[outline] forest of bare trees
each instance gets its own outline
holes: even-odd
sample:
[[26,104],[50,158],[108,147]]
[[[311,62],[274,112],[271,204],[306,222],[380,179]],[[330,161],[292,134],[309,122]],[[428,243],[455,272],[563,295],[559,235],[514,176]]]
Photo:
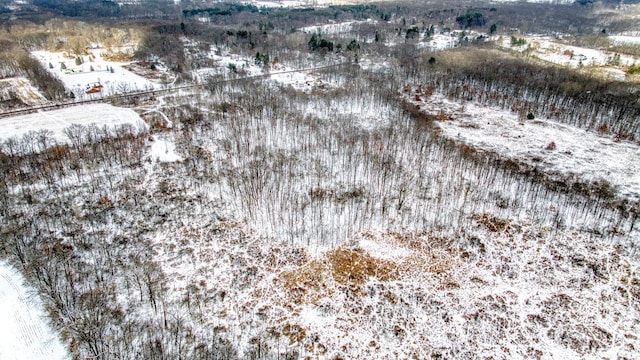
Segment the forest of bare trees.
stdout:
[[[94,31],[92,40],[113,42],[114,47],[138,39],[136,60],[163,63],[186,82],[190,71],[212,65],[203,52],[224,48],[265,68],[278,63],[295,68],[342,64],[313,72],[322,84],[307,91],[259,78],[241,81],[210,80],[208,85],[142,99],[127,98],[117,105],[133,107],[153,126],[141,135],[131,126],[117,127],[73,125],[63,130],[70,143],[57,142],[46,129],[3,140],[0,146],[0,253],[36,288],[73,359],[295,359],[305,357],[349,358],[349,345],[340,346],[290,319],[311,307],[330,317],[340,312],[328,299],[340,298],[354,318],[371,320],[371,328],[386,331],[381,338],[369,339],[359,356],[374,354],[386,337],[402,345],[410,337],[412,309],[433,310],[437,331],[450,328],[451,347],[408,343],[398,357],[464,358],[475,355],[480,343],[505,341],[505,332],[524,324],[544,327],[544,339],[584,357],[594,357],[619,339],[611,335],[619,330],[592,321],[586,331],[574,331],[576,303],[565,299],[596,283],[603,286],[598,305],[633,312],[640,302],[637,268],[621,275],[637,258],[639,204],[621,200],[607,183],[587,184],[578,179],[555,180],[540,171],[441,136],[433,119],[403,100],[403,88],[421,87],[421,97],[437,93],[462,104],[470,102],[554,121],[635,144],[640,140],[638,86],[611,81],[497,49],[481,41],[464,41],[458,49],[436,52],[416,46],[419,40],[451,27],[503,32],[512,27],[553,32],[573,26],[578,34],[593,32],[588,5],[503,4],[486,6],[393,4],[269,10],[234,4],[200,7],[194,2],[179,6],[154,4],[144,11],[134,5],[117,7],[110,2],[82,2],[72,9],[55,1],[36,1],[32,5],[75,20],[90,11],[109,32]],[[495,293],[474,300],[475,312],[453,317],[444,302],[468,280],[449,275],[485,266],[492,275],[561,289],[568,267],[580,274],[566,282],[579,288],[541,300],[549,313],[495,316],[510,305]],[[25,76],[51,101],[66,98],[64,85],[26,51],[48,48],[57,41],[51,33],[77,36],[79,53],[87,24],[50,22],[30,27],[15,38],[3,32],[0,56],[0,78]],[[419,284],[402,283],[390,262],[376,265],[356,246],[359,240],[379,235],[428,253],[428,283],[438,280],[441,287],[411,292]],[[330,22],[363,20],[374,17],[378,23],[356,23],[349,33],[306,34],[296,28]],[[159,140],[174,144],[182,161],[161,162],[150,156],[150,147]],[[337,284],[334,298],[318,296],[324,289],[322,254],[329,254]],[[357,272],[335,275],[346,253],[348,266],[363,264],[373,281],[366,284]],[[148,18],[145,26],[114,25],[108,17]],[[517,338],[518,357],[539,346],[533,339]],[[480,291],[490,287],[489,281],[474,275],[470,280]],[[538,249],[540,258],[524,259],[522,247]],[[518,272],[526,262],[537,270],[528,279]],[[364,58],[377,60],[384,66],[360,66]],[[544,20],[530,19],[535,10],[544,10]],[[412,263],[407,273],[419,272],[421,264]],[[58,50],[74,48],[68,39]],[[629,333],[638,328],[620,321]],[[625,337],[627,349],[638,339]],[[455,328],[454,321],[471,325]]]

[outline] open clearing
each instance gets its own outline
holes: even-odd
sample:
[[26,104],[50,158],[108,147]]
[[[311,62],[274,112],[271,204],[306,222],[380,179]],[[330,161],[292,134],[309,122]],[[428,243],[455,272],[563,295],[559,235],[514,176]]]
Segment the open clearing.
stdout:
[[0,359],[7,360],[55,360],[70,359],[57,334],[53,332],[47,321],[48,318],[42,308],[42,304],[32,291],[24,286],[22,276],[4,262],[0,262],[0,313],[0,355]]
[[[496,42],[499,46],[521,52],[544,61],[558,65],[576,69],[582,69],[586,71],[593,71],[594,74],[604,75],[609,78],[619,81],[624,81],[629,80],[626,75],[626,70],[630,65],[640,64],[640,59],[636,57],[605,50],[582,47],[563,43],[561,40],[546,36],[528,35],[522,37],[526,43],[525,45],[515,46],[510,43],[511,39],[506,36],[501,36],[496,38]],[[629,36],[625,37],[626,44],[639,38]],[[621,42],[617,37],[610,37],[614,43]]]
[[121,108],[106,104],[90,104],[43,112],[0,119],[0,140],[6,140],[10,138],[20,138],[30,133],[37,132],[42,130],[49,131],[49,141],[54,140],[59,144],[69,144],[72,140],[65,134],[65,129],[75,124],[85,126],[95,125],[99,128],[106,127],[111,130],[124,125],[131,125],[136,133],[146,128],[146,124],[142,120],[137,113],[130,109]]

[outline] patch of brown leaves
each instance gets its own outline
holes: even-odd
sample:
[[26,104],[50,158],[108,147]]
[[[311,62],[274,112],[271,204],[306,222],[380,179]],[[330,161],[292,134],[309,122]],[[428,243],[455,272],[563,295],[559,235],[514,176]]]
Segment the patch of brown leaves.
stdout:
[[474,214],[471,218],[478,223],[486,227],[489,231],[494,232],[506,232],[510,230],[512,221],[507,219],[502,219],[495,216],[487,213],[481,214]]

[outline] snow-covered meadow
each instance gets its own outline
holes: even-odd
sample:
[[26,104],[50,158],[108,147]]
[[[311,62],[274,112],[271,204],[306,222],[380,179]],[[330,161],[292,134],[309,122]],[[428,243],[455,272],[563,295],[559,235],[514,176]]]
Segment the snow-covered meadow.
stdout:
[[[2,150],[7,154],[28,153],[43,151],[54,145],[72,144],[77,145],[87,142],[96,141],[105,136],[113,136],[118,129],[129,128],[128,133],[137,134],[146,131],[147,126],[136,112],[131,109],[121,108],[106,104],[88,104],[90,105],[73,106],[57,110],[36,112],[32,114],[0,118],[0,141],[2,141]],[[102,135],[98,136],[97,132],[87,131],[92,128],[97,129]],[[28,148],[17,149],[18,144],[22,144]]]
[[355,25],[364,24],[368,24],[375,25],[378,21],[371,19],[367,19],[367,20],[339,22],[321,25],[317,25],[304,27],[298,30],[302,32],[308,34],[315,34],[335,36],[339,35],[352,34]]
[[45,311],[44,306],[34,289],[26,285],[23,276],[4,261],[0,261],[0,358],[4,360],[62,360],[71,359],[65,346],[61,341],[59,335],[52,329],[49,318]]
[[282,7],[284,8],[305,6],[309,5],[308,1],[302,0],[277,0],[271,1],[255,0],[251,0],[250,3],[257,7],[274,8],[278,8]]
[[610,35],[609,37],[614,43],[619,44],[627,44],[640,45],[640,36],[639,34],[633,35],[626,35],[622,34],[620,35]]
[[[625,81],[625,69],[630,66],[635,65],[640,63],[640,58],[633,56],[605,50],[588,48],[567,44],[548,36],[528,35],[520,37],[526,41],[526,45],[516,46],[512,46],[510,37],[504,36],[494,37],[499,46],[512,49],[521,52],[525,52],[529,55],[551,63],[572,68],[576,68],[587,69],[591,68],[600,70],[599,74],[620,81]],[[615,43],[632,43],[638,38],[630,36],[611,36],[610,39]]]

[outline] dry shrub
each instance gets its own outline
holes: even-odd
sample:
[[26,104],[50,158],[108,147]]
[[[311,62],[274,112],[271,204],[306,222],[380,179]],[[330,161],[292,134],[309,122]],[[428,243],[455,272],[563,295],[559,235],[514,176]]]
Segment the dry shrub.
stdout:
[[114,207],[114,203],[113,202],[109,197],[105,195],[98,199],[97,203],[97,207],[101,209],[110,209]]
[[332,295],[338,285],[362,285],[372,277],[380,281],[388,281],[397,278],[398,272],[398,266],[390,261],[374,258],[363,250],[344,247],[339,247],[327,253],[321,258],[312,260],[301,266],[283,273],[280,278],[285,289],[295,303],[314,303],[320,298]]
[[56,160],[61,158],[65,155],[66,151],[66,146],[62,145],[56,145],[52,147],[47,151],[47,152],[49,159]]
[[309,196],[314,200],[320,200],[332,197],[333,195],[333,190],[329,189],[325,189],[320,187],[316,187],[309,190]]
[[452,117],[446,113],[442,110],[440,110],[438,114],[434,118],[438,121],[443,121],[452,120]]
[[370,255],[361,249],[353,249],[340,247],[327,254],[332,274],[334,280],[341,284],[363,284],[371,277],[375,278],[381,281],[388,281],[397,276],[397,266],[394,262],[374,258]]
[[310,303],[316,303],[322,298],[330,296],[341,289],[348,289],[351,295],[359,296],[365,294],[360,290],[362,285],[371,280],[386,282],[409,276],[445,282],[445,278],[435,278],[428,274],[441,274],[450,270],[454,265],[459,251],[451,239],[444,237],[432,237],[427,234],[399,233],[392,232],[378,236],[370,234],[363,234],[367,239],[403,248],[408,250],[408,255],[394,259],[381,259],[373,256],[363,249],[341,246],[326,253],[321,257],[282,273],[276,281],[287,293],[290,300],[295,304]]
[[444,237],[436,237],[425,234],[409,234],[404,236],[402,240],[405,242],[405,246],[412,251],[412,255],[406,258],[401,262],[400,267],[401,273],[405,274],[414,273],[422,273],[441,274],[449,271],[452,267],[454,260],[459,254],[458,248],[451,239]]
[[294,302],[299,304],[305,302],[315,303],[320,298],[332,294],[335,289],[327,283],[330,278],[329,270],[324,262],[317,260],[313,260],[305,264],[290,271],[285,272],[280,276],[285,289]]
[[288,337],[290,341],[290,344],[298,343],[302,341],[306,335],[306,330],[299,325],[286,323],[283,327],[282,332],[283,335]]
[[142,114],[141,116],[150,127],[152,132],[160,132],[168,130],[167,126],[167,122],[164,117],[163,118],[161,114],[153,112],[155,113],[150,113]]
[[128,62],[132,61],[133,56],[130,54],[119,51],[117,52],[106,52],[100,55],[105,59],[105,60],[115,62]]
[[501,219],[497,217],[487,213],[481,214],[476,214],[472,216],[472,219],[484,226],[491,232],[505,232],[511,229],[511,220]]

